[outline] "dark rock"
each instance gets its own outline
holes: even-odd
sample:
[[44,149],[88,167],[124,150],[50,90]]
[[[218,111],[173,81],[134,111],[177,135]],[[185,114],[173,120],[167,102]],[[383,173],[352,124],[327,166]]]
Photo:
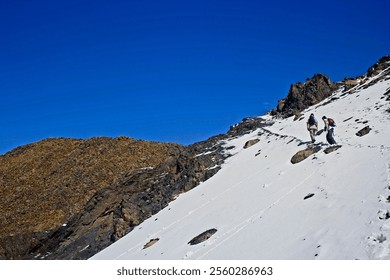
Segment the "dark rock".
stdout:
[[370,132],[371,128],[368,126],[365,127],[357,132],[356,135],[360,137],[361,137],[368,134]]
[[389,211],[380,211],[379,214],[378,218],[381,220],[386,220],[390,219],[390,215]]
[[299,115],[300,112],[309,107],[316,104],[328,97],[339,87],[329,79],[326,75],[320,74],[316,74],[311,79],[307,79],[305,83],[297,83],[291,86],[286,99],[279,101],[276,111],[278,113],[283,117],[289,117],[295,115]]
[[337,145],[329,147],[324,150],[324,153],[327,154],[331,153],[337,150],[343,146],[340,145]]
[[254,145],[260,141],[259,139],[254,139],[247,141],[244,146],[244,149],[246,149]]
[[362,79],[360,78],[345,78],[342,82],[344,85],[344,91],[347,91],[356,86],[361,84],[362,83]]
[[298,151],[291,159],[291,163],[294,164],[298,163],[302,161],[313,154],[316,153],[321,150],[321,147],[319,146],[313,146],[315,147],[311,147],[304,150]]
[[304,201],[305,200],[314,196],[316,194],[312,193],[310,193],[304,197]]
[[368,77],[372,77],[379,74],[381,72],[390,66],[390,55],[389,55],[382,57],[380,60],[368,69],[367,74]]
[[144,245],[143,249],[146,249],[152,246],[159,241],[159,238],[154,238],[156,239],[151,239],[149,242]]
[[217,232],[217,229],[210,229],[206,231],[193,238],[192,240],[188,242],[188,244],[193,245],[195,245],[203,242],[207,240],[213,235]]
[[354,117],[349,117],[351,118],[348,118],[342,121],[345,122],[346,122],[352,119]]
[[265,127],[270,125],[270,123],[267,123],[264,119],[257,117],[253,118],[245,118],[239,123],[230,127],[229,131],[228,131],[226,136],[231,137],[235,137],[244,135],[253,131],[259,128]]

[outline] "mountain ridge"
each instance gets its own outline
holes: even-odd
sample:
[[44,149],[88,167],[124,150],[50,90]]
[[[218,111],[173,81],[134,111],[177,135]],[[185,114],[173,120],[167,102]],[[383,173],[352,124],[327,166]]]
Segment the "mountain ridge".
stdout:
[[[337,101],[345,95],[373,85],[378,82],[372,79],[371,84],[365,82],[389,68],[390,56],[385,56],[370,68],[365,75],[335,83],[331,82],[325,75],[315,75],[304,83],[292,85],[289,93],[303,96],[298,103],[294,98],[287,99],[270,114],[275,118],[271,120],[260,117],[245,118],[242,122],[230,127],[228,132],[186,147],[172,143],[155,143],[123,137],[113,138],[99,137],[86,140],[72,139],[49,139],[17,148],[0,157],[0,167],[7,168],[0,170],[1,195],[3,208],[12,206],[6,213],[1,221],[2,231],[0,235],[0,259],[85,259],[91,257],[130,232],[144,221],[168,206],[171,201],[214,176],[234,153],[236,147],[224,145],[230,141],[243,137],[292,115],[296,116],[295,121],[301,121],[306,109],[323,101],[319,106]],[[32,211],[40,201],[49,198],[51,192],[62,192],[62,198],[44,209],[38,207],[38,212]],[[53,150],[44,150],[36,162],[29,152],[38,146],[57,142]],[[309,98],[320,85],[325,87],[324,94],[319,98]],[[6,161],[26,154],[27,156],[14,164],[14,169],[8,170],[13,165]],[[40,196],[33,192],[50,185],[45,195]],[[345,92],[334,100],[329,90]],[[36,171],[45,166],[50,171],[38,176]],[[67,204],[77,205],[65,214],[63,208]],[[65,156],[56,161],[50,158],[51,153]],[[18,196],[12,193],[19,189],[25,189],[26,193]],[[82,182],[85,192],[77,192],[79,188],[76,182]],[[46,208],[54,211],[45,216],[40,216],[39,212],[47,212]],[[53,185],[45,181],[53,178],[60,183]],[[65,150],[67,140],[71,143],[72,149]],[[28,180],[41,179],[40,183],[28,183]],[[93,160],[106,153],[99,163]],[[81,200],[76,203],[71,200],[73,196]],[[272,137],[283,137],[273,131]],[[123,149],[118,149],[118,143],[122,143]],[[101,178],[106,172],[112,175]],[[68,172],[57,178],[62,171]],[[39,226],[42,220],[47,225]],[[30,225],[23,224],[30,219]],[[257,151],[257,156],[261,156],[261,151]],[[27,203],[30,197],[36,197]],[[133,158],[138,154],[139,159]]]

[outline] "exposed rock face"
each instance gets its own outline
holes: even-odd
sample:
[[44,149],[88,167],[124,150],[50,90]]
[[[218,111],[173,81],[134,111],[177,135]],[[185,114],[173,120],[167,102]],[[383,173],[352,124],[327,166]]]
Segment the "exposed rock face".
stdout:
[[205,181],[219,171],[221,165],[226,158],[230,156],[229,151],[230,147],[224,147],[225,140],[231,138],[237,137],[251,132],[259,128],[271,125],[261,118],[255,117],[253,118],[245,118],[239,123],[230,127],[229,131],[225,134],[221,134],[210,138],[208,140],[196,143],[188,147],[190,153],[196,157],[198,161],[204,165],[206,169],[205,172],[206,174]]
[[389,55],[382,57],[380,60],[368,69],[367,74],[368,77],[372,77],[379,74],[381,72],[390,66],[390,55]]
[[344,91],[350,90],[352,88],[356,86],[361,84],[363,81],[363,79],[359,77],[360,78],[345,78],[343,81],[344,87]]
[[245,118],[239,123],[235,125],[230,127],[230,129],[227,133],[226,137],[234,137],[241,136],[245,134],[253,131],[259,128],[269,126],[267,125],[271,125],[261,118],[257,117],[253,118]]
[[304,150],[298,151],[291,159],[291,163],[294,164],[298,163],[304,160],[308,157],[315,153],[316,153],[321,150],[321,147],[319,146],[313,146],[315,147],[310,147]]
[[305,83],[297,83],[291,86],[287,96],[284,100],[279,101],[278,104],[277,109],[273,111],[273,114],[279,114],[283,117],[288,117],[299,114],[303,110],[309,107],[318,103],[331,95],[338,87],[338,86],[329,79],[326,75],[320,74],[316,74],[311,78],[307,79]]

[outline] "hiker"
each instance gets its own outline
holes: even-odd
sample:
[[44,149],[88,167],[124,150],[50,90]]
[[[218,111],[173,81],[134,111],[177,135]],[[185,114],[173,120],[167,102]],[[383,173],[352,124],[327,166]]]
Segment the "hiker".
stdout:
[[309,118],[307,122],[307,128],[310,134],[311,140],[313,144],[315,141],[315,136],[317,132],[318,128],[318,123],[314,116],[314,114],[312,113]]
[[333,119],[332,118],[328,118],[325,116],[323,116],[322,119],[324,122],[325,128],[324,126],[324,131],[327,131],[326,138],[328,143],[332,145],[335,144],[336,144],[336,142],[334,138],[334,128],[336,125]]

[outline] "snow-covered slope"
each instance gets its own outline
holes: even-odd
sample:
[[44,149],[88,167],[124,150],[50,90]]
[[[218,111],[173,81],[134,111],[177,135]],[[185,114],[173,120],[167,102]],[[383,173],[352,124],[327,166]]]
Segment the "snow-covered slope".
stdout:
[[[234,155],[227,159],[221,170],[214,176],[191,191],[181,195],[167,207],[143,223],[117,242],[96,255],[91,259],[390,259],[390,111],[390,102],[383,97],[390,91],[390,79],[382,73],[347,92],[338,91],[329,99],[304,111],[301,120],[285,119],[274,119],[269,116],[262,116],[274,124],[237,138],[226,141],[225,146],[235,148],[227,150]],[[306,119],[313,112],[322,126],[321,116],[331,117],[336,121],[335,140],[343,146],[336,151],[325,155],[324,150],[327,146],[324,133],[316,138],[321,150],[300,163],[293,164],[289,161],[295,153],[306,148],[310,139],[306,126]],[[210,229],[217,230],[208,240],[195,245],[188,244],[194,237]],[[370,133],[362,137],[355,136],[355,132],[368,125],[371,129]],[[246,149],[242,147],[251,139],[260,139],[258,143]],[[152,240],[153,245],[144,249],[145,245]]]

